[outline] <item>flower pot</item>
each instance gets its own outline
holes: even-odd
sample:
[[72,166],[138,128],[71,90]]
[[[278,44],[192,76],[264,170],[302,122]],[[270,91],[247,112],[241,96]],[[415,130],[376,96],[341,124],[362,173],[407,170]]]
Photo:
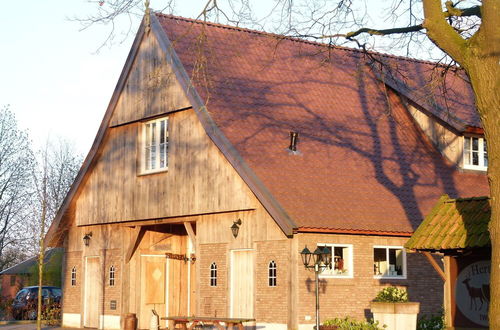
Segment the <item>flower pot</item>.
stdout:
[[389,302],[371,302],[371,310],[374,316],[374,320],[379,322],[380,326],[386,325],[386,330],[416,330],[417,318],[420,303],[416,302],[393,303]]
[[338,326],[332,325],[320,325],[319,329],[322,330],[337,330],[338,328]]

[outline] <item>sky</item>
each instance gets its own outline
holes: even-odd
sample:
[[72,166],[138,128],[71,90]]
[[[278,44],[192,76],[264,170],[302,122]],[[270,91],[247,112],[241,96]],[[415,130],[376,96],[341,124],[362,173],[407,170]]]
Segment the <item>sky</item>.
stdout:
[[[81,32],[81,23],[70,19],[94,13],[98,5],[97,1],[77,0],[26,0],[22,1],[3,1],[0,13],[0,107],[8,106],[15,113],[20,128],[28,130],[36,147],[44,146],[46,139],[63,138],[74,144],[78,152],[85,154],[90,149],[115,87],[129,51],[139,24],[139,18],[132,23],[131,32],[127,38],[122,31],[116,35],[113,44],[100,47],[108,35],[110,27],[95,25]],[[181,7],[179,12],[185,16],[195,16],[199,7],[194,0],[192,8]],[[117,30],[124,31],[130,26],[127,21]]]
[[[82,31],[82,25],[71,18],[86,16],[96,12],[99,5],[97,0],[24,0],[22,1],[3,1],[0,14],[0,107],[7,106],[15,113],[20,127],[29,131],[36,147],[44,146],[46,139],[63,138],[74,144],[80,153],[86,154],[91,146],[112,95],[132,43],[139,24],[139,18],[135,19],[131,24],[127,21],[117,27],[114,42],[110,45],[100,47],[109,34],[110,26],[94,25]],[[196,17],[207,0],[179,0],[177,4],[175,14],[187,17]],[[264,0],[256,0],[254,5],[260,8],[272,2]],[[150,0],[153,10],[155,5],[159,0]],[[123,32],[129,28],[131,32],[127,35]]]

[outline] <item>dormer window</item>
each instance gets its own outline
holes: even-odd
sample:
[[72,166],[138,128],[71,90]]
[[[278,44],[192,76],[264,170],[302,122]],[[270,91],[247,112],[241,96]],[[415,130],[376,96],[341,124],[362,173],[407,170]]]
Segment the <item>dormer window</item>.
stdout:
[[464,136],[464,169],[487,170],[488,163],[487,148],[486,140],[481,137],[470,137]]
[[145,174],[158,172],[167,170],[168,166],[168,117],[158,118],[144,123],[142,127],[142,146],[141,151],[142,173]]

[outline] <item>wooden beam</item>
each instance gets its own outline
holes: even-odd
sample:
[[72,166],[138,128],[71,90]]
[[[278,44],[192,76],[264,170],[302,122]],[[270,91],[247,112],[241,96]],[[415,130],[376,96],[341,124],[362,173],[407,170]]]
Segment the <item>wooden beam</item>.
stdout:
[[438,274],[439,274],[443,281],[446,281],[446,276],[444,272],[441,268],[437,263],[436,261],[429,252],[425,251],[421,252],[428,260]]
[[[192,227],[191,222],[184,222],[184,225],[186,230],[188,234],[192,244],[192,248],[195,249],[196,249],[196,236],[194,232]],[[194,250],[193,252],[195,252]]]
[[[119,222],[113,222],[101,223],[98,225],[109,224],[118,225],[126,227],[130,227],[150,225],[163,224],[181,224],[184,222],[196,222],[200,216],[207,215],[212,215],[243,212],[248,212],[255,211],[255,208],[248,208],[250,209],[245,209],[227,210],[216,212],[203,213],[180,216],[164,218],[144,219],[140,220]],[[94,223],[90,225],[95,225]]]
[[162,219],[147,220],[137,221],[133,221],[120,223],[121,226],[128,227],[139,227],[152,225],[167,224],[171,224],[175,223],[180,224],[182,219],[176,218],[164,218]]
[[135,251],[139,245],[142,238],[144,236],[145,230],[142,226],[136,226],[133,230],[132,235],[129,242],[129,246],[127,250],[127,253],[125,257],[125,262],[128,263],[132,257]]

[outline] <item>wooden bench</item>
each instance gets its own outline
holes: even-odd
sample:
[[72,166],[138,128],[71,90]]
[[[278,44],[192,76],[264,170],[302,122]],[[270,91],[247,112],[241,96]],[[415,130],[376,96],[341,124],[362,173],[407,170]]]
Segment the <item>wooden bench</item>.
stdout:
[[[168,317],[162,317],[161,320],[166,320],[173,321],[173,328],[175,329],[178,324],[181,329],[194,329],[198,325],[213,325],[220,329],[231,329],[234,327],[240,330],[244,330],[243,322],[254,322],[255,319],[229,318],[210,317],[182,316],[170,316]],[[223,323],[224,325],[220,324]]]

